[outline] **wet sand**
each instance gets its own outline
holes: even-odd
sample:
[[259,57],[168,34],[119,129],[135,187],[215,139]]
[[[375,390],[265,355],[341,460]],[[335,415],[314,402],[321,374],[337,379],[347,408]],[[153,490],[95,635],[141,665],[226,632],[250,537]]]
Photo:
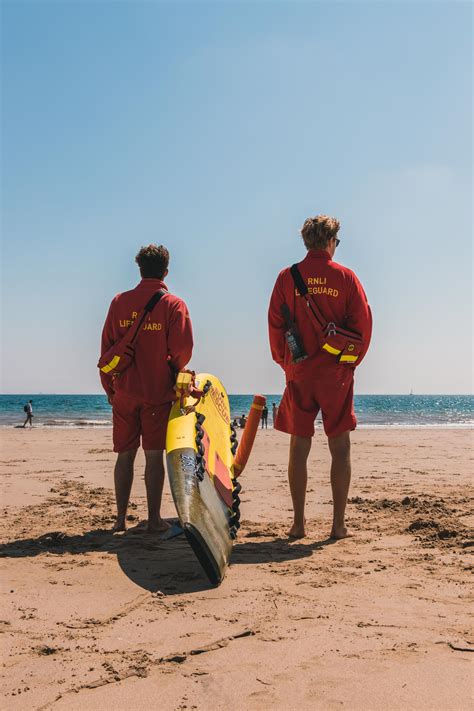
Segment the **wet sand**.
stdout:
[[[471,709],[471,665],[474,638],[468,617],[472,513],[469,488],[472,469],[472,433],[466,430],[358,430],[353,435],[353,483],[347,517],[356,537],[335,543],[326,539],[332,522],[327,449],[321,433],[316,435],[311,455],[307,513],[309,521],[307,539],[293,542],[286,538],[292,510],[286,481],[287,437],[271,430],[260,432],[248,467],[242,477],[242,524],[226,578],[219,588],[210,587],[183,536],[165,542],[147,534],[112,535],[113,509],[111,433],[109,429],[3,430],[1,459],[2,507],[2,631],[3,691],[6,709],[125,709],[306,709]],[[138,456],[129,525],[135,526],[146,513],[142,453]],[[175,516],[169,489],[165,486],[164,515]]]

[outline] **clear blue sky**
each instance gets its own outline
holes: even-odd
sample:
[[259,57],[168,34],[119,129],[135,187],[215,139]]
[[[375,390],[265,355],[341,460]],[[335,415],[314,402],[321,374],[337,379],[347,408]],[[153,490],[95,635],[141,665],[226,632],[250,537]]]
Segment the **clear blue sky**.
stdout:
[[3,155],[2,159],[3,243],[2,392],[99,392],[96,364],[101,327],[112,296],[139,282],[134,257],[139,247],[152,241],[165,244],[172,254],[168,287],[188,302],[197,342],[192,367],[220,375],[229,392],[282,392],[283,376],[271,360],[267,341],[266,310],[273,283],[280,269],[305,256],[298,230],[306,216],[324,212],[339,217],[342,224],[337,260],[355,270],[365,286],[374,314],[374,345],[357,374],[358,393],[454,393],[471,391],[472,5],[468,2],[80,2],[22,2],[3,2]]

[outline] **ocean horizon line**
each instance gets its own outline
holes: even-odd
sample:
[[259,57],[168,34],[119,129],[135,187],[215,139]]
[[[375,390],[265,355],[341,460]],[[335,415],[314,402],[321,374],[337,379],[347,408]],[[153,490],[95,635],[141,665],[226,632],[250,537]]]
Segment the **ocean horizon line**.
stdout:
[[[449,392],[438,392],[434,393],[420,392],[405,392],[386,392],[382,393],[356,392],[354,396],[387,397],[419,396],[428,397],[474,397],[474,392],[461,392],[457,393]],[[27,391],[23,392],[1,392],[0,397],[7,396],[5,397],[48,396],[62,396],[69,397],[74,396],[93,397],[102,396],[106,397],[105,392],[62,392]],[[240,396],[251,397],[258,393],[255,390],[250,392],[228,392],[228,397]],[[265,395],[277,396],[282,397],[284,392],[277,393],[267,392],[259,391]]]
[[[356,394],[354,398],[355,411],[359,424],[370,425],[474,425],[474,396],[470,394],[447,395],[438,393],[420,394],[402,393],[404,394]],[[111,420],[112,410],[105,394],[65,393],[58,394],[50,393],[13,393],[0,395],[0,424],[23,424],[25,403],[30,399],[33,403],[34,423],[54,426],[70,423],[75,424],[103,424]],[[250,410],[253,400],[253,393],[245,394],[228,394],[231,418],[238,417]],[[282,399],[282,393],[264,393],[269,411],[268,424],[272,424],[274,415],[273,406],[280,406]]]

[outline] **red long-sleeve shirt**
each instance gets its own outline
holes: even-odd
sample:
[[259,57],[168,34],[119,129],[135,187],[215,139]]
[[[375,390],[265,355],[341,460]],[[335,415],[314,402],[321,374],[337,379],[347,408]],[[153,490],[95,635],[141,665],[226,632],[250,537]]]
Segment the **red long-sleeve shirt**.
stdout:
[[[275,283],[270,302],[268,316],[270,345],[273,359],[284,369],[287,381],[301,379],[313,375],[318,371],[337,362],[336,357],[321,349],[314,326],[305,310],[307,310],[306,301],[297,293],[289,267],[281,271]],[[319,306],[326,320],[331,321],[342,327],[355,331],[361,335],[363,346],[356,365],[359,365],[368,349],[370,343],[372,328],[372,317],[365,293],[355,274],[349,269],[333,261],[327,251],[311,249],[303,260],[298,264],[298,268],[308,288],[310,295]],[[308,358],[297,364],[292,363],[291,357],[284,335],[287,328],[280,310],[283,303],[287,303],[300,335]]]
[[[172,294],[166,293],[160,300],[144,323],[143,330],[137,338],[134,362],[119,376],[114,379],[109,375],[100,372],[102,386],[109,397],[115,391],[120,391],[150,404],[161,404],[175,399],[173,370],[178,371],[186,366],[191,357],[193,346],[192,326],[187,307],[184,301]],[[153,295],[160,289],[168,290],[165,283],[159,279],[145,278],[132,290],[119,294],[112,300],[102,333],[101,354],[105,353],[115,343],[119,341]]]

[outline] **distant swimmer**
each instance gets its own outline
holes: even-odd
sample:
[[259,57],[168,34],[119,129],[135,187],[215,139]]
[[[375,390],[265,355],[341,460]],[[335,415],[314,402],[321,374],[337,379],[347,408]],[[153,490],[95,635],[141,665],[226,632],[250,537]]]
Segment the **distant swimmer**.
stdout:
[[284,370],[286,377],[286,388],[276,416],[275,428],[291,435],[288,474],[295,519],[287,535],[297,538],[305,537],[305,502],[307,482],[307,461],[314,433],[314,421],[320,409],[331,456],[331,482],[333,497],[333,521],[330,537],[339,539],[350,535],[345,524],[345,512],[351,476],[350,433],[356,426],[353,402],[354,370],[361,362],[369,347],[372,329],[372,314],[363,288],[353,271],[331,260],[340,241],[337,236],[340,224],[337,219],[322,214],[305,220],[301,232],[308,253],[304,260],[284,270],[278,276],[271,297],[268,316],[270,344],[273,358]]
[[276,403],[272,403],[272,414],[273,422],[275,423],[278,411],[278,407],[277,407]]
[[22,427],[25,428],[28,423],[29,423],[31,428],[33,425],[33,410],[32,406],[33,402],[31,399],[24,405],[23,409],[26,414],[26,418],[24,423]]
[[[142,279],[135,288],[118,295],[112,300],[102,333],[100,371],[101,382],[113,409],[113,446],[118,455],[114,473],[117,513],[114,531],[124,531],[126,527],[126,516],[134,474],[134,460],[141,441],[145,454],[145,479],[148,507],[148,531],[163,532],[170,526],[161,516],[161,504],[164,479],[163,455],[169,412],[175,397],[175,373],[184,368],[190,360],[193,348],[192,326],[187,307],[183,300],[169,293],[163,279],[168,275],[169,253],[165,247],[151,244],[141,248],[136,257]],[[122,373],[113,372],[122,357],[125,362],[127,353],[120,351],[122,339],[138,318],[133,360]],[[114,345],[121,356],[115,356],[108,365],[101,365]]]
[[267,421],[268,423],[268,407],[265,405],[263,408],[261,418],[261,428],[267,428],[268,426]]

